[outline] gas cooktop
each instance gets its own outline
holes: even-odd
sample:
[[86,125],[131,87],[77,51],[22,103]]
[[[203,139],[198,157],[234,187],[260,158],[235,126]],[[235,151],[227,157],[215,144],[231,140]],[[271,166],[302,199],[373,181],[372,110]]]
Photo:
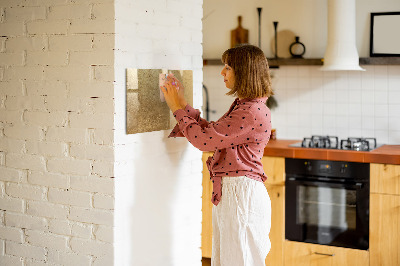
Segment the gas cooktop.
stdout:
[[339,141],[339,138],[336,136],[322,136],[314,135],[310,137],[305,137],[302,142],[295,143],[288,146],[294,147],[313,148],[334,149],[345,150],[366,151],[370,151],[382,145],[377,145],[376,138],[351,137]]

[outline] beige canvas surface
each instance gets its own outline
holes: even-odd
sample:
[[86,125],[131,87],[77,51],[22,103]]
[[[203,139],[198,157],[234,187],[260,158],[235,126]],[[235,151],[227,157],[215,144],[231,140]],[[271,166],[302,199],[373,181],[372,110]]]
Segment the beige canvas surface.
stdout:
[[126,104],[127,108],[126,112],[127,116],[127,134],[131,134],[155,131],[172,129],[176,123],[176,121],[163,98],[159,86],[161,81],[160,74],[167,74],[171,73],[183,83],[185,98],[189,104],[193,105],[193,74],[192,70],[180,70],[158,69],[142,69],[128,68],[126,74],[127,102]]

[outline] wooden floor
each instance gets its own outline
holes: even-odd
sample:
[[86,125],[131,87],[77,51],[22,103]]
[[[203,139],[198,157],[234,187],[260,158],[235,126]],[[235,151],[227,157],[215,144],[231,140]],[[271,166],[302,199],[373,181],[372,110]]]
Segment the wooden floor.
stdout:
[[204,258],[203,256],[202,261],[202,266],[211,266],[211,259],[209,258]]

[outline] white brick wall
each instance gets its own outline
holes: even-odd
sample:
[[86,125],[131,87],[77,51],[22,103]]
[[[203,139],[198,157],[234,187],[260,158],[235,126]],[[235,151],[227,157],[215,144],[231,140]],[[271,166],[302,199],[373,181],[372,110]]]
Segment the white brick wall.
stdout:
[[154,1],[140,0],[135,1],[125,0],[116,0],[115,14],[116,18],[115,63],[115,114],[114,121],[115,159],[114,172],[116,184],[115,201],[115,265],[164,265],[168,266],[201,265],[201,189],[202,173],[201,152],[192,147],[185,139],[167,139],[170,130],[126,135],[126,121],[125,74],[126,68],[144,68],[157,69],[161,68],[193,70],[194,82],[194,107],[199,108],[202,103],[202,22],[202,0],[158,0]]
[[5,244],[5,254],[8,255],[13,256],[16,258],[21,257],[25,259],[34,259],[38,261],[44,261],[46,258],[46,249],[43,247],[34,246],[27,243],[22,244],[12,241],[6,241]]
[[48,261],[51,263],[63,265],[83,265],[87,266],[91,265],[92,260],[90,256],[79,253],[68,252],[64,252],[55,250],[49,250],[48,255]]
[[114,157],[113,119],[114,107],[114,0],[1,0],[0,5],[0,102],[0,265],[112,265],[113,257],[114,173],[113,167]]
[[[6,265],[42,265],[46,264],[77,265],[142,265],[152,258],[151,265],[201,265],[200,243],[201,205],[201,153],[192,147],[184,139],[167,139],[168,130],[127,136],[125,132],[125,71],[127,67],[150,68],[191,69],[194,73],[194,107],[201,107],[202,59],[202,0],[183,1],[161,0],[156,1],[98,0],[1,0],[0,5],[0,138],[0,261]],[[114,194],[114,176],[118,182]],[[114,257],[114,244],[118,255]],[[118,232],[114,238],[114,226]],[[189,215],[187,204],[191,206]]]
[[48,228],[48,224],[49,222],[47,219],[40,217],[23,214],[20,214],[11,212],[7,212],[5,215],[5,225],[8,226],[16,228],[20,228],[36,230],[42,230],[42,231]]

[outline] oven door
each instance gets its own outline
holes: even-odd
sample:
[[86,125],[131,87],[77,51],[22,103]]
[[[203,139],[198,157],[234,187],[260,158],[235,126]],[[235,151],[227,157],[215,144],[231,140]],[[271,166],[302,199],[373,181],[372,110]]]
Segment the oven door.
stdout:
[[286,177],[286,200],[285,213],[286,217],[285,230],[286,239],[296,241],[352,248],[367,250],[369,245],[369,187],[368,183],[354,183],[323,181],[317,179],[310,181],[310,178]]

